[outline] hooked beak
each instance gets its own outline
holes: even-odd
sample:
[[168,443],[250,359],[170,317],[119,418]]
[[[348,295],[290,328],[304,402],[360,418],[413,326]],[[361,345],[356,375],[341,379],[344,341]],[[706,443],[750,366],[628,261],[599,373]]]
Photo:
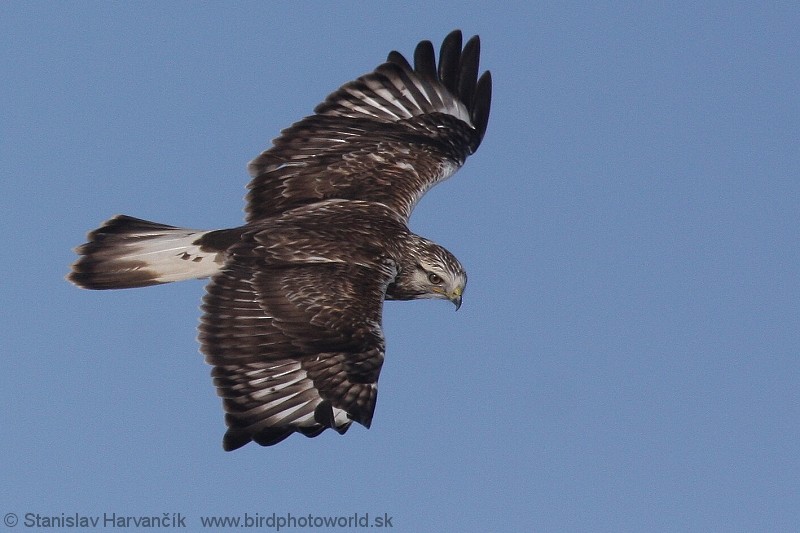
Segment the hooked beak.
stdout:
[[456,306],[456,311],[461,307],[462,301],[463,287],[457,287],[451,292],[447,294],[447,298]]

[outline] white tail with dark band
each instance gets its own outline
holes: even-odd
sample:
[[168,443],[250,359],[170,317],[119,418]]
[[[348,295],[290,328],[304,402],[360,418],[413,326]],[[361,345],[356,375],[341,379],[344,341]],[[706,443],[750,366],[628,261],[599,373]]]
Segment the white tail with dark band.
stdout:
[[123,215],[118,215],[105,222],[101,227],[88,234],[89,241],[75,250],[81,256],[72,266],[72,271],[68,276],[68,280],[81,287],[89,289],[115,289],[140,287],[197,278],[206,278],[218,272],[223,264],[222,254],[215,251],[203,251],[198,240],[211,231],[196,230],[155,223]]

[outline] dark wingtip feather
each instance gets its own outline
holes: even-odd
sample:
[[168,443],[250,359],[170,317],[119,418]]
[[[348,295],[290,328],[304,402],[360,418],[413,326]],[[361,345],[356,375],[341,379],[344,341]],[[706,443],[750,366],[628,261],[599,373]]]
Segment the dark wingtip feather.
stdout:
[[[404,55],[396,51],[389,52],[385,63],[377,67],[374,72],[347,84],[327,97],[315,110],[317,114],[352,117],[360,114],[385,122],[391,122],[399,118],[438,111],[452,114],[452,98],[463,104],[475,129],[468,147],[468,152],[474,152],[481,142],[488,120],[490,89],[490,80],[485,75],[478,79],[481,49],[480,38],[476,35],[464,42],[461,30],[455,29],[443,39],[437,60],[433,44],[427,40],[420,41],[414,49],[413,66]],[[372,84],[385,85],[386,92],[378,94],[364,80],[369,77]],[[466,121],[463,113],[455,112],[456,117]],[[251,174],[256,175],[261,171],[254,170],[251,162]],[[392,101],[399,100],[403,103],[396,103]]]
[[403,55],[395,51],[389,54],[388,61],[406,70],[415,72],[422,78],[438,81],[468,109],[471,121],[477,132],[477,136],[472,142],[470,148],[473,153],[478,148],[486,132],[489,117],[492,92],[491,74],[487,70],[479,77],[481,45],[479,36],[475,35],[466,41],[462,48],[463,38],[461,30],[454,30],[445,37],[441,46],[437,65],[432,42],[425,40],[419,42],[414,52],[414,65],[413,69]]
[[458,83],[458,70],[460,65],[460,61],[462,46],[462,34],[460,30],[455,30],[445,37],[441,46],[440,51],[438,71],[440,80],[450,92],[457,95]]
[[388,63],[392,63],[410,71],[413,70],[411,66],[406,59],[402,54],[396,51],[392,51],[388,54],[387,61]]
[[284,440],[295,432],[295,428],[291,426],[278,426],[280,427],[266,428],[251,436],[253,441],[262,446],[272,446]]
[[458,90],[457,94],[468,109],[472,108],[473,97],[476,87],[478,77],[480,50],[480,41],[477,35],[469,39],[463,49],[460,60],[459,71]]
[[478,78],[481,51],[480,38],[476,35],[470,38],[462,48],[462,34],[460,30],[455,30],[446,36],[442,44],[439,59],[438,72],[441,83],[466,106],[469,111],[471,120],[478,133],[476,140],[470,145],[473,153],[480,144],[486,131],[489,117],[492,92],[492,83],[490,71],[486,71]]
[[433,44],[429,41],[425,40],[420,42],[417,46],[414,53],[414,61],[415,71],[422,76],[431,80],[437,80],[437,70],[435,58],[435,54]]
[[254,434],[247,429],[233,428],[229,429],[225,434],[223,438],[223,449],[226,451],[233,451],[244,446],[252,441],[262,446],[271,446],[280,442],[289,437],[295,430],[290,426],[281,426],[273,428],[266,428]]
[[[471,117],[472,121],[479,133],[479,144],[483,137],[487,128],[490,111],[492,95],[492,79],[490,71],[485,71],[478,81],[474,92],[471,110]],[[477,144],[473,149],[477,149]]]
[[250,434],[244,431],[230,429],[224,434],[222,445],[224,451],[233,451],[242,447],[252,441]]

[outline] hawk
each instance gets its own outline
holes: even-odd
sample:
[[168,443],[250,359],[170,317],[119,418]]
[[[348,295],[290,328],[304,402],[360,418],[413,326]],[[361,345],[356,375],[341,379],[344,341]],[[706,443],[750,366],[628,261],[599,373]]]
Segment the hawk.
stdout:
[[383,300],[446,299],[460,307],[467,278],[464,268],[448,250],[410,231],[407,224],[413,208],[428,189],[451,176],[480,145],[487,126],[491,99],[491,74],[487,71],[478,78],[480,43],[476,35],[462,45],[462,33],[456,29],[443,40],[437,64],[432,42],[422,40],[414,50],[413,66],[396,50],[375,70],[343,85],[315,108],[314,114],[283,130],[270,148],[250,162],[245,224],[235,228],[209,231],[180,228],[118,214],[88,235],[88,242],[75,249],[79,256],[67,278],[82,289],[117,289],[147,286],[195,278],[210,278],[203,301],[199,340],[219,395],[223,400],[227,428],[222,448],[233,451],[252,441],[264,446],[274,445],[296,432],[312,438],[330,427],[342,435],[354,421],[370,428],[386,343],[381,329]]

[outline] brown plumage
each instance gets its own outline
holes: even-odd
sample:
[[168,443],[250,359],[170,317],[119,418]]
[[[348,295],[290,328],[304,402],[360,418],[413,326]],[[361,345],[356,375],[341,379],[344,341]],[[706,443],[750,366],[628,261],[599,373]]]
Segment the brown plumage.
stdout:
[[67,279],[82,287],[92,289],[130,288],[200,277],[211,277],[203,303],[199,340],[226,413],[227,432],[222,446],[229,451],[254,441],[262,445],[273,445],[295,432],[314,437],[329,427],[343,434],[354,420],[369,428],[373,417],[384,347],[381,319],[384,299],[443,298],[459,306],[467,277],[458,260],[444,248],[410,232],[406,223],[416,203],[429,188],[453,174],[478,147],[486,130],[491,97],[491,79],[488,71],[478,78],[479,40],[473,36],[462,49],[461,33],[455,30],[444,40],[437,67],[432,44],[425,40],[416,47],[413,67],[396,51],[374,71],[342,86],[315,109],[315,113],[283,131],[270,148],[251,162],[245,226],[212,232],[179,228],[123,216],[114,217],[89,234],[89,242],[76,249],[80,256]]

